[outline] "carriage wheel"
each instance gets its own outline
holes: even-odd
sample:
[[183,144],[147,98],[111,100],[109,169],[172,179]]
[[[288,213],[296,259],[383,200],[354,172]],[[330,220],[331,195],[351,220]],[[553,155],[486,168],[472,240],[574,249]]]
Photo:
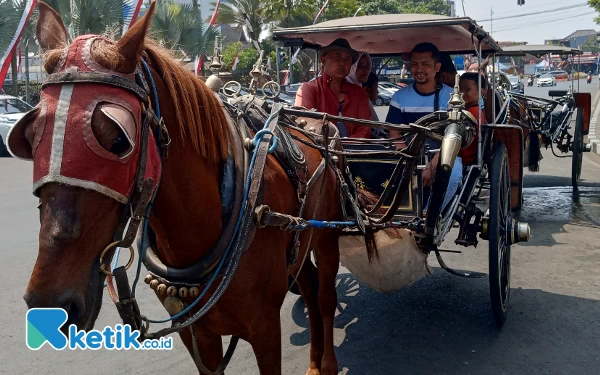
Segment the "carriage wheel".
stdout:
[[495,148],[490,170],[490,195],[488,229],[489,253],[489,274],[491,305],[495,320],[498,326],[502,326],[507,318],[510,293],[510,255],[511,246],[508,238],[510,225],[512,221],[511,212],[510,181],[507,150],[504,144],[498,143]]
[[574,189],[577,189],[580,180],[584,146],[583,139],[583,111],[578,108],[575,125],[574,135],[572,143],[572,185]]

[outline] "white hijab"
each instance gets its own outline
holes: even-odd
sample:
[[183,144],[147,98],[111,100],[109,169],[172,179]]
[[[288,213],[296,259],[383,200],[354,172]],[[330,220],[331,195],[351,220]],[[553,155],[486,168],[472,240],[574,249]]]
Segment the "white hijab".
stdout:
[[347,81],[354,84],[361,85],[362,88],[362,83],[357,80],[356,76],[356,72],[358,65],[359,62],[362,56],[366,56],[368,60],[369,68],[369,72],[372,68],[372,60],[369,54],[365,52],[359,52],[359,56],[357,60],[352,66],[349,74],[346,78]]

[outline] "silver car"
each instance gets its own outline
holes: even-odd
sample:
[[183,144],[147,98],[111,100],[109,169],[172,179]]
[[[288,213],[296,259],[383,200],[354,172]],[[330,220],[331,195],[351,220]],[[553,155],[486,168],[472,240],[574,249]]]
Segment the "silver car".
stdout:
[[7,154],[6,141],[8,133],[14,125],[26,112],[30,111],[33,107],[24,101],[9,95],[0,95],[0,156],[3,156]]
[[545,74],[540,76],[537,80],[537,87],[551,86],[555,86],[557,85],[557,81],[555,75]]

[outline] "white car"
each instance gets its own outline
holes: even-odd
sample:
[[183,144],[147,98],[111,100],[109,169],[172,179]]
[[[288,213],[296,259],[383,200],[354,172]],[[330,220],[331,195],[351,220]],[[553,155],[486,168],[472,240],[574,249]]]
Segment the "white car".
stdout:
[[8,133],[17,121],[24,116],[26,112],[30,111],[33,107],[24,101],[13,96],[7,95],[0,95],[0,156],[7,154],[6,141]]
[[397,85],[387,81],[379,81],[378,86],[378,87],[380,91],[383,90],[390,92],[392,94],[393,94],[401,88],[401,87]]
[[557,84],[557,80],[555,76],[549,74],[545,74],[540,76],[537,80],[537,87],[550,86],[556,86]]

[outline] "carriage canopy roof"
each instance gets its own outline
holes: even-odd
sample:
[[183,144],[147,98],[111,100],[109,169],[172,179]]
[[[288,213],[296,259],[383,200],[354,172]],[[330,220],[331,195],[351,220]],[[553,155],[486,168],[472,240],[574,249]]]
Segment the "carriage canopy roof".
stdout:
[[283,41],[286,46],[294,46],[312,49],[316,49],[329,44],[338,38],[345,38],[355,50],[367,52],[372,55],[395,55],[410,52],[416,44],[423,42],[433,42],[440,50],[456,54],[475,52],[474,42],[479,38],[482,42],[482,50],[485,54],[501,50],[496,41],[473,20],[467,17],[452,17],[424,14],[386,14],[344,18],[328,21],[309,26],[293,28],[277,28],[274,32],[274,40]]
[[515,46],[511,46],[503,47],[501,52],[498,52],[497,55],[504,56],[523,56],[527,54],[535,56],[539,58],[540,57],[547,54],[570,54],[577,55],[582,54],[581,50],[564,46],[542,45],[517,45]]

